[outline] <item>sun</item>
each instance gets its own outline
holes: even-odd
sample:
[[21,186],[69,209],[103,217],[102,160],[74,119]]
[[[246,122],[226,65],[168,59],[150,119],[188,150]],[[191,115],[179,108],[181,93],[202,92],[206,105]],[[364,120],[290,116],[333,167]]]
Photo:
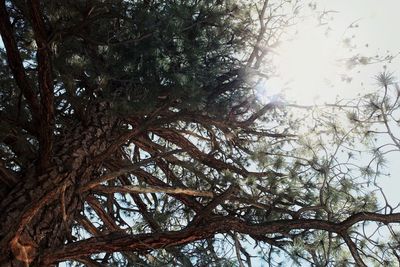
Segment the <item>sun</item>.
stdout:
[[288,98],[303,104],[310,104],[320,100],[327,102],[336,97],[334,83],[340,76],[340,67],[338,63],[342,48],[338,42],[323,27],[319,27],[311,23],[302,23],[301,27],[293,36],[290,40],[285,42],[278,48],[275,60],[276,72],[277,76],[269,81],[269,88],[275,90],[288,89],[284,92]]

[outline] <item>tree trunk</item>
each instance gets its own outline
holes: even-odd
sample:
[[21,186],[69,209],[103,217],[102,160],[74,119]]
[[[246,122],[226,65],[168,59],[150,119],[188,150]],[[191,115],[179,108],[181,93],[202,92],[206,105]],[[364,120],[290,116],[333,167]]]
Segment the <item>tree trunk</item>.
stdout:
[[72,227],[75,216],[82,211],[85,197],[84,193],[78,193],[80,187],[85,184],[92,178],[98,176],[100,163],[94,163],[93,158],[106,151],[106,141],[114,138],[110,134],[113,125],[110,120],[104,121],[104,115],[99,108],[103,105],[98,105],[90,121],[84,125],[80,125],[67,133],[56,136],[55,145],[56,149],[49,168],[43,171],[36,168],[34,163],[26,170],[20,180],[0,203],[0,266],[43,266],[40,261],[41,252],[46,249],[58,247],[72,240]]
[[[17,189],[10,193],[7,198],[3,200],[1,210],[5,211],[1,215],[1,241],[0,246],[1,256],[0,260],[1,266],[20,266],[35,265],[39,259],[40,253],[39,249],[46,248],[57,247],[63,244],[69,239],[74,216],[76,213],[81,211],[82,204],[75,192],[74,186],[64,186],[68,183],[72,184],[76,181],[79,174],[84,174],[79,170],[75,176],[72,172],[66,173],[59,173],[53,170],[41,177],[33,176],[31,180],[42,180],[38,183],[20,183]],[[54,185],[51,181],[55,181]],[[57,184],[59,180],[61,184]],[[81,169],[85,168],[83,165]]]

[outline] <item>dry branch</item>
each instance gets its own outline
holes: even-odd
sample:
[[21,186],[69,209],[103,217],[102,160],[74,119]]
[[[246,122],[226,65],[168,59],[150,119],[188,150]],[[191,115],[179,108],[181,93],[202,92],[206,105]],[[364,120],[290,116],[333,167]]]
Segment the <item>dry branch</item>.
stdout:
[[206,197],[213,197],[215,193],[208,191],[203,191],[191,189],[183,188],[164,187],[150,186],[143,187],[139,186],[127,185],[125,186],[98,186],[92,189],[95,191],[106,193],[134,193],[138,194],[153,193],[179,194],[191,196]]

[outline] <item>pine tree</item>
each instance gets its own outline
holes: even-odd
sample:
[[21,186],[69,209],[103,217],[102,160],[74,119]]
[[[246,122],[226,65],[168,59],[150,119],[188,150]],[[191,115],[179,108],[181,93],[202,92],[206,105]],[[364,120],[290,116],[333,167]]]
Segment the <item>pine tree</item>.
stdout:
[[[365,133],[365,125],[356,123],[350,132],[338,124],[332,111],[322,110],[322,115],[305,127],[304,122],[310,111],[304,110],[291,117],[290,107],[279,101],[264,103],[257,98],[255,87],[268,61],[268,48],[277,45],[280,35],[294,20],[288,9],[296,13],[297,1],[224,1],[216,0],[114,1],[90,0],[67,1],[16,1],[2,0],[0,4],[0,30],[3,43],[0,52],[0,266],[51,266],[68,260],[69,264],[91,266],[242,266],[252,263],[248,244],[256,245],[262,257],[273,266],[282,259],[276,254],[283,250],[295,263],[309,262],[319,266],[346,266],[352,263],[363,267],[369,261],[387,264],[397,257],[396,233],[389,244],[378,244],[358,230],[367,220],[383,224],[399,222],[400,214],[378,210],[376,197],[365,187],[377,173],[372,167],[353,169],[354,140]],[[371,246],[383,253],[376,256],[369,250]],[[312,136],[309,125],[319,134]],[[341,155],[348,152],[348,160]]]

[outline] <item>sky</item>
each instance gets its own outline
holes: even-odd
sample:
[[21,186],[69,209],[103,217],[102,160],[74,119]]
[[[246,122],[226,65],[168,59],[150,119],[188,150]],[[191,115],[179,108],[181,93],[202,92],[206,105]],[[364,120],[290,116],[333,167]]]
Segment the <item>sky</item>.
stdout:
[[[358,94],[363,95],[379,88],[375,76],[384,71],[392,73],[398,82],[400,79],[400,54],[400,30],[398,26],[398,20],[400,9],[400,0],[321,0],[315,1],[318,5],[317,10],[329,11],[319,27],[315,17],[306,17],[291,29],[285,37],[288,41],[283,42],[274,52],[275,56],[274,62],[277,68],[277,73],[263,84],[260,95],[268,98],[277,94],[284,93],[286,98],[293,102],[304,105],[334,103],[336,99],[343,99],[356,98]],[[397,206],[400,202],[400,151],[388,154],[386,172],[391,175],[378,177],[378,183],[382,188],[390,205]],[[357,54],[364,57],[373,59],[356,66],[349,67],[344,59],[348,59]],[[399,126],[394,134],[400,137],[400,128]],[[393,56],[392,60],[379,61]],[[256,265],[265,266],[262,262],[256,262]],[[383,197],[378,198],[383,204]],[[384,139],[380,142],[389,141]]]
[[[267,80],[263,86],[263,93],[268,96],[284,92],[288,99],[304,105],[330,103],[334,103],[336,98],[342,99],[355,98],[359,94],[364,94],[379,89],[375,76],[384,71],[391,72],[400,81],[400,54],[400,31],[396,22],[400,12],[400,0],[319,0],[316,10],[328,12],[320,25],[315,17],[305,16],[303,20],[292,28],[285,37],[287,41],[274,51],[277,68],[277,75]],[[400,195],[398,190],[400,186],[400,166],[399,162],[400,152],[388,154],[388,160],[386,172],[392,175],[380,177],[378,181],[383,188],[390,203],[395,207],[400,201]],[[353,55],[365,56],[365,63],[350,67],[346,63]],[[387,57],[394,57],[390,60],[379,61]],[[302,9],[307,14],[307,6]],[[395,134],[400,137],[400,132]]]
[[[277,70],[280,75],[269,80],[268,90],[279,91],[283,88],[291,87],[287,92],[288,96],[301,103],[308,102],[326,102],[334,99],[337,93],[342,97],[353,97],[359,94],[375,88],[376,83],[373,77],[383,70],[383,63],[370,64],[353,68],[347,68],[343,59],[359,54],[366,57],[374,57],[378,54],[380,59],[400,52],[400,38],[395,21],[400,5],[400,0],[320,0],[317,7],[319,11],[324,10],[329,12],[320,26],[316,27],[317,21],[314,17],[307,17],[301,22],[294,26],[285,37],[288,41],[284,41],[276,51],[276,58]],[[393,60],[391,65],[386,62],[389,71],[397,73],[400,62],[398,58]],[[347,80],[340,82],[343,76],[351,76],[351,83]],[[307,16],[307,8],[303,7],[303,11]]]

